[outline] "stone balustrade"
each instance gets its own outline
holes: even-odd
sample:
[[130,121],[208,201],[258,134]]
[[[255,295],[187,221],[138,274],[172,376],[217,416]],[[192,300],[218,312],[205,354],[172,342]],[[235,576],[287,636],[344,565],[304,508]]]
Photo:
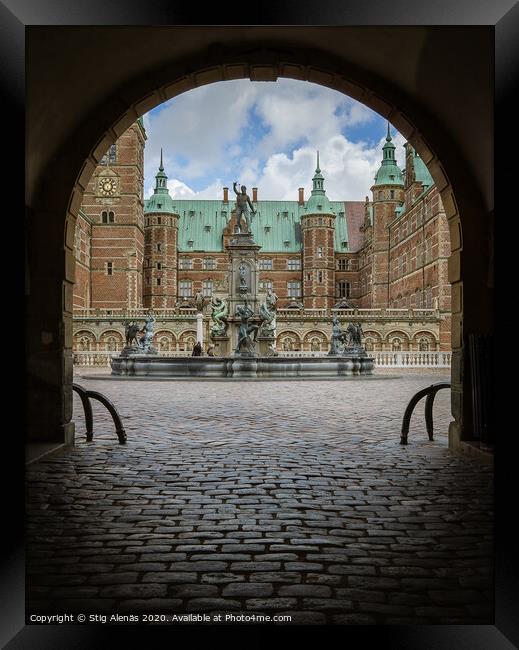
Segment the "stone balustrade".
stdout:
[[396,367],[400,368],[413,367],[432,368],[443,367],[447,368],[451,366],[451,361],[452,351],[376,351],[368,353],[375,357],[375,367]]
[[[310,320],[330,319],[336,315],[342,320],[357,319],[361,321],[401,319],[412,320],[439,319],[440,313],[437,309],[376,308],[342,309],[300,309],[278,308],[277,313],[277,318],[283,320],[305,319]],[[121,309],[104,310],[90,308],[86,309],[75,309],[74,314],[74,321],[87,320],[106,321],[129,320],[144,320],[149,312],[149,308]],[[181,319],[196,319],[197,310],[193,307],[183,307],[175,309],[154,309],[153,313],[157,321]],[[206,306],[204,310],[205,316],[210,317],[210,307]]]

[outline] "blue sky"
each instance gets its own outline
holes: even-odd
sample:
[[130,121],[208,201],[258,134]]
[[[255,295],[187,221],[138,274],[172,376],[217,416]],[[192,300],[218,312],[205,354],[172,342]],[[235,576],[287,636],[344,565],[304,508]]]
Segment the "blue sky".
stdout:
[[[325,188],[331,200],[362,200],[367,195],[382,156],[381,148],[386,136],[387,122],[375,112],[339,92],[306,82],[281,78],[276,82],[252,82],[248,80],[235,80],[204,86],[185,93],[161,105],[144,116],[144,122],[148,137],[145,150],[145,197],[152,193],[162,146],[164,153],[164,166],[169,178],[168,185],[171,195],[176,198],[221,199],[223,186],[231,187],[235,180],[249,188],[258,187],[258,198],[268,200],[297,200],[297,187],[305,187],[305,196],[310,194],[317,148],[320,152],[320,165],[325,177]],[[403,137],[391,128],[399,165],[403,165]]]

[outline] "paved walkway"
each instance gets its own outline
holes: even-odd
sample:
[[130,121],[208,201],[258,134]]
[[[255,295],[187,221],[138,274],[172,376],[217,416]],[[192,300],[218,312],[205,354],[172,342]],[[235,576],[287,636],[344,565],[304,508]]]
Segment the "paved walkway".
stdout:
[[446,434],[449,418],[449,391],[440,391],[435,408],[435,442],[427,441],[421,404],[411,423],[408,447],[398,445],[403,409],[414,392],[447,376],[430,374],[364,381],[219,382],[122,381],[75,377],[80,384],[105,393],[118,406],[128,434],[128,445],[119,446],[109,417],[96,404],[94,441],[86,444],[79,400],[75,404],[77,448],[31,465],[27,470],[28,492],[27,543],[28,571],[28,613],[82,613],[232,614],[290,615],[293,623],[492,624],[492,476],[490,467],[448,451]]

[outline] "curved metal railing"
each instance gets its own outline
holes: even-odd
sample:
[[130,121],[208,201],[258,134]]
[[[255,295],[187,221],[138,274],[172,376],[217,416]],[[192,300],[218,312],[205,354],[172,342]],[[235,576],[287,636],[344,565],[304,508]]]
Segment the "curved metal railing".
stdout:
[[438,391],[444,388],[451,388],[451,382],[439,382],[417,392],[410,401],[405,411],[402,424],[400,444],[404,445],[408,444],[408,437],[410,422],[415,406],[422,398],[426,396],[425,409],[425,416],[426,428],[430,442],[433,440],[433,406],[435,397]]
[[96,391],[88,390],[73,382],[72,388],[80,397],[84,410],[86,426],[86,437],[87,441],[92,441],[93,437],[93,413],[90,399],[94,399],[102,403],[107,409],[112,417],[120,444],[125,444],[127,440],[126,432],[123,427],[121,419],[117,410],[111,401],[101,393]]

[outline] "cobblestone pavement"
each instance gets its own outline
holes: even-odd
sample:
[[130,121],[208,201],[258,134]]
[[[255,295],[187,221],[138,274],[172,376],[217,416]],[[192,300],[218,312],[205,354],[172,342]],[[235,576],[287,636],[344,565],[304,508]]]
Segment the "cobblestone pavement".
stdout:
[[75,402],[77,447],[27,467],[27,574],[28,613],[215,613],[292,615],[292,623],[339,624],[492,623],[492,468],[448,450],[449,390],[438,393],[435,409],[435,441],[427,441],[422,403],[413,417],[407,448],[398,444],[403,409],[414,392],[449,375],[428,373],[361,381],[209,382],[107,380],[75,377],[86,387],[104,392],[118,406],[128,434],[128,445],[119,446],[111,421],[100,405],[94,405],[95,441],[86,443],[80,401]]

